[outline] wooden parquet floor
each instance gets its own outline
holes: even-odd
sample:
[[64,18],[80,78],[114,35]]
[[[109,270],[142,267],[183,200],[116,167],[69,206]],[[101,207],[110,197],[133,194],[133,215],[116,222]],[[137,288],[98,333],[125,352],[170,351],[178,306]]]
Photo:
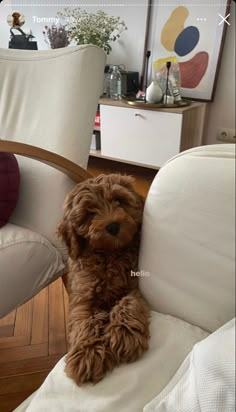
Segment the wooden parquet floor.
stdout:
[[[62,280],[59,279],[44,289],[32,299],[4,318],[0,320],[0,412],[11,412],[32,393],[40,386],[59,359],[67,352],[67,321],[68,299]],[[91,174],[95,176],[101,173],[121,172],[122,173],[132,174],[136,179],[136,189],[145,197],[156,172],[157,171],[141,168],[137,168],[116,162],[105,161],[101,159],[90,158],[88,169]]]
[[67,351],[67,322],[67,314],[68,298],[62,280],[60,278],[43,290],[32,299],[2,319],[0,319],[0,412],[10,412],[40,386],[48,374],[57,362]]

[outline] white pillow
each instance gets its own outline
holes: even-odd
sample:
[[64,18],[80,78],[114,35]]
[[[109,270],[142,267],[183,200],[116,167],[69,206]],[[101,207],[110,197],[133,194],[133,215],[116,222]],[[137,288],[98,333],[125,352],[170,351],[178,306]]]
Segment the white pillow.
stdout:
[[19,226],[8,223],[0,229],[0,318],[4,316],[21,304],[30,299],[48,284],[58,277],[63,274],[65,266],[62,260],[62,257],[55,247],[41,235]]
[[144,412],[235,412],[235,318],[202,341],[194,346],[192,351],[185,360],[176,374],[162,392],[148,404],[144,407]]

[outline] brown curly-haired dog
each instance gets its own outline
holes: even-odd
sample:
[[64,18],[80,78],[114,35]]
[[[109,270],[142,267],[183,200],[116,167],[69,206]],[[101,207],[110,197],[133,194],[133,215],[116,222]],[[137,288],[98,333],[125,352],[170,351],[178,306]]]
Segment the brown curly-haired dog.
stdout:
[[149,337],[149,309],[138,289],[138,278],[130,273],[137,270],[140,233],[144,202],[141,196],[134,191],[132,177],[112,174],[89,179],[82,183],[77,185],[67,197],[65,202],[63,219],[58,227],[58,233],[64,240],[68,248],[69,256],[69,271],[68,275],[69,293],[69,349],[66,359],[66,373],[79,385],[89,381],[95,383],[102,379],[105,373],[121,363],[135,361],[147,350]]

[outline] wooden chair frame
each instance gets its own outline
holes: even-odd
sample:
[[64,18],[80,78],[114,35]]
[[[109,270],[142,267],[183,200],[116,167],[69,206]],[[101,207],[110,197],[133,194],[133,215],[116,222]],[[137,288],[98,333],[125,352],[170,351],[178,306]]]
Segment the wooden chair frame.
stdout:
[[23,143],[3,140],[0,139],[0,152],[13,153],[21,156],[30,158],[39,161],[52,167],[62,172],[70,177],[74,181],[78,183],[88,178],[92,177],[88,172],[73,162],[61,156],[54,153],[41,148]]

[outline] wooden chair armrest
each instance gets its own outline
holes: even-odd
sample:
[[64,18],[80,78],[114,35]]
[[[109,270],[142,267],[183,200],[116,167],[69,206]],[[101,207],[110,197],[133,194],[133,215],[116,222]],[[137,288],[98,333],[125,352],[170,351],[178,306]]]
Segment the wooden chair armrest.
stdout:
[[33,159],[39,161],[52,167],[62,172],[67,175],[73,180],[78,183],[91,177],[91,175],[85,170],[73,162],[61,156],[54,153],[41,148],[23,143],[3,140],[0,139],[0,152],[5,152],[12,153]]

